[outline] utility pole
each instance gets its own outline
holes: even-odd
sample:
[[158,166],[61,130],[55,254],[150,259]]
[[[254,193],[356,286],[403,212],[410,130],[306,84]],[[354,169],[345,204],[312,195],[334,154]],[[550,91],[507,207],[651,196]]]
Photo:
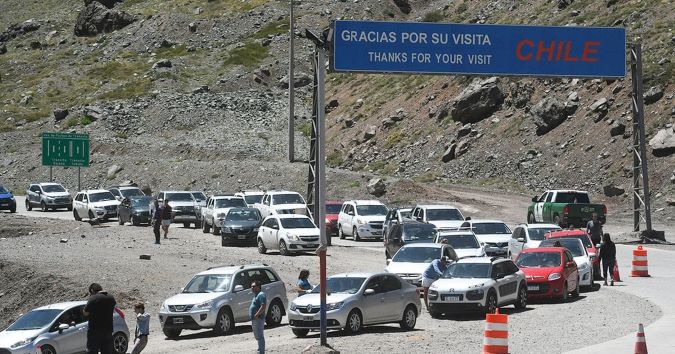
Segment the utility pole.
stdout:
[[294,32],[295,28],[294,23],[294,0],[290,0],[290,6],[289,33],[290,40],[289,61],[289,72],[288,76],[289,88],[289,106],[288,129],[288,154],[289,162],[294,162],[294,138],[295,134],[294,129],[294,56]]

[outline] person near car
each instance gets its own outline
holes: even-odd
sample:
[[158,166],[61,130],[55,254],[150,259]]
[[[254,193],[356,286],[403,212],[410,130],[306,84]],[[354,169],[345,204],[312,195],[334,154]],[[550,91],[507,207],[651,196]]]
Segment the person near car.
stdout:
[[112,354],[113,348],[113,340],[112,336],[113,326],[113,314],[115,310],[116,302],[113,296],[104,291],[101,285],[97,283],[92,283],[88,288],[90,296],[83,310],[84,315],[88,321],[87,344],[87,354]]
[[161,211],[162,209],[159,204],[158,200],[154,199],[154,211],[153,213],[151,222],[153,227],[153,231],[155,238],[155,244],[160,244],[160,229],[162,221],[161,215]]
[[309,275],[310,275],[309,270],[305,269],[303,269],[300,273],[298,279],[297,286],[298,296],[302,296],[303,295],[312,289],[312,287],[308,279]]
[[168,199],[164,199],[163,206],[161,210],[162,228],[164,232],[164,239],[168,239],[169,226],[170,226],[172,218],[172,209],[170,205],[169,206],[169,201]]
[[145,312],[145,307],[144,303],[140,302],[134,305],[134,311],[136,315],[136,325],[135,332],[134,347],[131,354],[140,354],[147,344],[148,340],[149,331],[150,315]]
[[261,354],[265,353],[265,346],[264,329],[266,310],[266,295],[262,290],[260,281],[252,281],[251,286],[254,296],[254,297],[249,308],[249,313],[252,323],[253,334],[258,344],[258,349],[257,353]]
[[609,233],[605,233],[603,236],[603,241],[599,251],[599,257],[602,263],[604,280],[604,285],[608,285],[607,282],[608,277],[610,277],[610,285],[613,286],[614,285],[613,272],[616,261],[616,248],[614,243],[611,239]]
[[598,213],[592,213],[592,219],[587,224],[587,232],[591,239],[593,244],[600,244],[603,233],[602,225],[598,218]]
[[424,289],[424,300],[426,308],[428,309],[428,290],[432,283],[437,280],[443,275],[447,268],[450,262],[450,258],[446,256],[443,256],[438,259],[433,260],[426,269],[423,274],[422,281],[422,286]]

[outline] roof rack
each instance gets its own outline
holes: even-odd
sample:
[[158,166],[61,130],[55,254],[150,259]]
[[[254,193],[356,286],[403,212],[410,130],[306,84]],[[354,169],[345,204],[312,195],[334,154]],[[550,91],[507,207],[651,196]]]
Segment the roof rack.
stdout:
[[235,266],[234,264],[231,264],[227,265],[223,265],[208,267],[207,270],[209,270],[217,268],[226,267],[230,267]]

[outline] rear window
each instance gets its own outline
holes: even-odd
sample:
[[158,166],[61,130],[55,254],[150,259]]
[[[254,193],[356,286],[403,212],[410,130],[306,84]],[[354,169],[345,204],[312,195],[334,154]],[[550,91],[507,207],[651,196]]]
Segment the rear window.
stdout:
[[342,206],[341,204],[327,204],[326,207],[326,213],[329,214],[339,214]]
[[403,239],[406,241],[423,241],[425,240],[431,242],[435,239],[437,232],[436,228],[432,225],[428,224],[411,224],[407,225],[403,225]]
[[531,228],[527,231],[529,231],[529,235],[531,240],[536,240],[540,241],[545,239],[545,234],[552,231],[557,231],[561,229],[559,228]]
[[587,204],[591,202],[589,199],[588,194],[584,193],[562,192],[564,193],[558,193],[556,197],[556,203],[583,203]]
[[427,212],[427,221],[437,221],[454,220],[458,221],[461,220],[465,220],[461,213],[458,209],[427,209],[426,214]]

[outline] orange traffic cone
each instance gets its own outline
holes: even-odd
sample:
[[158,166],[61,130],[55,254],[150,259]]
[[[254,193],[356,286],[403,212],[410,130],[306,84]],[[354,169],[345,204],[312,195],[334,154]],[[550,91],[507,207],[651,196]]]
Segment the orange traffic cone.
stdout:
[[639,324],[639,328],[637,334],[634,353],[637,354],[648,354],[645,335],[644,331],[643,324]]
[[619,262],[615,261],[613,269],[612,276],[613,281],[617,282],[621,282],[619,270],[618,263]]
[[508,316],[505,314],[500,314],[498,307],[494,314],[486,314],[486,325],[484,333],[484,337],[483,354],[508,354]]

